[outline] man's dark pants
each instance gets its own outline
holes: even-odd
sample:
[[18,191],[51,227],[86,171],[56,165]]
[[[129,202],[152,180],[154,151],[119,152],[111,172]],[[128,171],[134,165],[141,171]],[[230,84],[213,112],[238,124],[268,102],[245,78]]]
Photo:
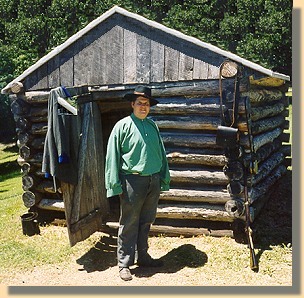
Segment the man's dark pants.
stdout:
[[118,236],[118,245],[117,254],[119,267],[128,267],[134,264],[135,260],[135,253],[137,250],[138,260],[143,260],[148,256],[147,252],[148,248],[148,236],[151,225],[155,219],[160,192],[160,182],[159,173],[148,176],[142,176],[137,174],[121,175],[123,194],[120,198],[120,216]]

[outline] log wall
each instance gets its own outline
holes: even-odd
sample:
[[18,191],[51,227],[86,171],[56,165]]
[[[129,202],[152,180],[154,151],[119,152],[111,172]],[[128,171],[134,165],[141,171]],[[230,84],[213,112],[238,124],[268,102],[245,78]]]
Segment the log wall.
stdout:
[[[228,163],[223,149],[216,144],[217,127],[221,125],[218,80],[206,81],[190,87],[185,85],[166,87],[155,85],[153,91],[160,103],[151,109],[150,115],[159,127],[165,146],[171,174],[171,190],[161,194],[156,222],[157,227],[164,227],[163,232],[167,231],[167,221],[172,226],[202,228],[205,222],[218,222],[229,225],[239,216],[231,216],[233,205],[234,194],[231,190],[239,189],[238,197],[242,198],[243,185],[231,185],[231,173],[225,173],[223,169]],[[241,134],[240,141],[245,163],[254,165],[248,179],[249,197],[252,207],[252,222],[264,204],[270,188],[286,171],[286,156],[290,156],[290,147],[283,145],[289,137],[284,130],[289,126],[286,120],[288,103],[282,91],[276,89],[241,86],[241,96],[238,108],[238,127]],[[12,112],[14,113],[18,138],[19,154],[18,162],[23,173],[22,182],[24,192],[22,196],[24,204],[27,208],[37,208],[48,212],[56,211],[65,212],[61,189],[55,192],[52,180],[45,178],[41,170],[43,148],[47,127],[47,104],[49,91],[30,91],[22,93],[10,95]],[[102,98],[98,95],[98,90],[94,89],[92,98],[98,102],[103,121],[104,144],[106,144],[108,136],[115,122],[130,111],[121,101],[122,93],[118,91],[116,95],[106,96],[104,92]]]

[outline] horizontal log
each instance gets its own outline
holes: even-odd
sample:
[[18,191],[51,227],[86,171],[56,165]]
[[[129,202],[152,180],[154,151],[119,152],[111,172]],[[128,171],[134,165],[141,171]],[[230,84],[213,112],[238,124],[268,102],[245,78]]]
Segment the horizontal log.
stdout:
[[250,203],[252,203],[265,195],[273,184],[286,173],[287,169],[284,165],[280,165],[274,169],[268,176],[268,177],[257,184],[250,190],[249,195],[249,199]]
[[229,215],[236,218],[240,218],[240,217],[244,216],[245,206],[243,201],[241,200],[228,200],[225,205],[225,209]]
[[19,135],[19,133],[24,133],[28,131],[29,129],[30,131],[31,126],[31,122],[26,119],[27,118],[21,117],[17,117],[19,118],[15,119],[16,125],[16,131]]
[[230,194],[230,196],[236,197],[241,195],[244,191],[244,186],[240,183],[242,182],[235,180],[237,181],[230,181],[228,185],[227,186],[228,191]]
[[46,117],[47,119],[48,113],[48,108],[47,104],[42,104],[38,106],[32,106],[28,115],[30,117]]
[[24,162],[21,167],[21,171],[23,175],[27,175],[33,172],[33,168],[30,163]]
[[177,115],[189,115],[193,114],[207,116],[220,116],[220,103],[212,103],[199,102],[196,98],[188,102],[187,99],[180,99],[180,101],[176,101],[180,98],[173,100],[169,101],[170,99],[166,101],[159,99],[160,103],[155,106],[151,107],[150,115],[168,115],[172,114]]
[[[152,96],[156,98],[165,97],[169,97],[184,96],[188,97],[195,96],[209,97],[214,96],[219,96],[219,80],[206,80],[186,82],[166,82],[158,84],[155,84],[152,90]],[[115,86],[113,87],[109,86],[93,87],[91,88],[92,98],[91,100],[96,101],[107,101],[114,98],[123,98],[125,94],[130,92],[134,90],[134,85],[125,85],[120,88]],[[222,81],[223,87],[224,88],[233,84],[234,80],[230,79],[226,79]],[[240,91],[245,92],[248,88],[248,84],[242,82],[240,85]]]
[[22,133],[20,132],[17,136],[18,140],[17,138],[17,144],[19,148],[24,145],[26,145],[31,141],[34,139],[34,135],[29,134],[31,133],[26,132]]
[[36,190],[43,193],[56,193],[61,193],[61,188],[59,187],[56,192],[55,189],[54,185],[53,180],[49,180],[45,179],[40,182],[40,183],[35,186],[35,190]]
[[26,91],[23,99],[27,102],[31,104],[35,104],[46,103],[48,102],[49,94],[49,92],[45,91],[28,91],[27,93]]
[[250,90],[241,94],[243,96],[248,96],[252,105],[266,103],[273,101],[277,101],[283,99],[284,95],[285,94],[281,91],[277,89],[252,89]]
[[29,146],[23,145],[25,146],[21,146],[19,149],[19,154],[21,158],[25,159],[29,159],[31,155],[31,150]]
[[162,235],[170,237],[177,237],[182,236],[187,237],[200,236],[202,235],[216,237],[228,237],[233,238],[233,231],[231,230],[223,230],[225,229],[218,230],[206,228],[202,228],[180,227],[169,226],[157,225],[152,225],[150,230],[150,234],[153,235]]
[[36,169],[31,172],[31,173],[35,175],[36,177],[46,179],[53,179],[51,178],[46,178],[45,176],[45,172],[42,172],[42,171],[41,167],[33,167]]
[[43,153],[41,152],[36,153],[35,155],[28,159],[25,159],[19,156],[18,155],[17,161],[20,166],[21,166],[26,162],[32,164],[36,166],[40,166],[42,165]]
[[38,203],[39,203],[42,198],[42,195],[39,193],[34,192],[30,191],[25,191],[22,195],[22,199],[25,207],[29,208],[32,207]]
[[23,83],[19,82],[13,82],[10,87],[11,92],[17,94],[23,92],[24,88]]
[[27,132],[23,133],[18,134],[17,139],[18,137],[17,144],[20,149],[23,146],[27,146],[31,148],[36,150],[43,149],[44,147],[45,140],[45,136],[36,136]]
[[217,148],[212,147],[208,148],[192,147],[177,146],[173,146],[168,144],[165,147],[166,152],[167,156],[169,154],[173,154],[177,153],[182,154],[188,154],[209,155],[213,155],[224,156],[224,149],[220,147],[215,147]]
[[35,138],[30,142],[28,144],[30,147],[36,150],[43,149],[44,147],[45,140],[45,136],[38,136]]
[[283,87],[288,88],[288,84],[286,84],[286,81],[282,79],[273,77],[269,77],[269,76],[256,79],[252,76],[249,77],[250,84],[254,86],[267,87],[275,87],[273,88]]
[[[154,235],[164,235],[170,237],[178,237],[182,236],[186,237],[190,237],[203,235],[217,237],[229,237],[233,238],[233,230],[218,230],[206,228],[184,227],[179,227],[164,225],[157,225],[153,224],[150,230],[149,235],[153,236]],[[107,222],[105,227],[104,225],[101,231],[111,234],[116,234],[119,227],[119,222]]]
[[191,202],[202,202],[214,204],[224,204],[230,197],[226,189],[217,188],[211,189],[207,187],[203,189],[194,189],[196,188],[188,189],[184,189],[172,188],[168,191],[162,192],[160,195],[160,200],[165,201],[169,201],[186,202],[184,203]]
[[192,147],[203,148],[218,148],[220,147],[216,145],[216,136],[212,134],[204,134],[182,133],[175,133],[161,132],[161,136],[163,141],[165,145],[165,147],[170,146]]
[[24,162],[20,165],[21,167],[22,176],[23,175],[34,175],[40,178],[45,178],[44,172],[43,174],[41,171],[41,166],[38,166],[32,163]]
[[[264,145],[272,142],[281,135],[282,131],[282,129],[280,128],[275,128],[274,130],[263,133],[259,135],[253,136],[252,143],[253,147],[253,151],[255,152]],[[250,148],[250,143],[249,139],[250,135],[241,135],[240,141],[240,145],[244,146],[246,148]]]
[[[208,97],[204,98],[198,97],[194,98],[182,97],[166,97],[164,98],[158,98],[159,103],[151,108],[150,115],[172,115],[170,114],[179,115],[193,115],[191,114],[206,116],[215,116],[219,117],[221,114],[220,98],[212,98]],[[250,107],[250,102],[248,97],[242,97],[239,99],[238,110],[238,114],[244,114],[246,110],[245,107],[245,102],[248,110]],[[225,107],[223,104],[223,110]]]
[[156,218],[184,219],[197,219],[213,221],[221,221],[232,222],[233,218],[226,212],[223,205],[199,204],[201,205],[178,205],[174,206],[166,204],[159,204],[157,210]]
[[277,127],[282,127],[283,129],[283,126],[285,119],[283,116],[275,116],[265,119],[263,119],[253,122],[252,123],[251,131],[253,135],[254,135],[267,131],[272,130]]
[[201,184],[214,185],[227,185],[228,181],[228,179],[227,179],[222,171],[206,170],[170,170],[171,183],[174,185],[175,184],[181,184],[179,183],[188,184],[196,184],[203,185]]
[[46,122],[43,122],[39,123],[32,123],[31,129],[28,131],[33,134],[44,135],[47,133],[48,125],[48,123]]
[[54,199],[42,198],[38,204],[37,207],[41,208],[39,209],[55,211],[65,212],[65,209],[63,200],[59,199]]
[[46,116],[31,116],[27,115],[28,120],[33,123],[46,122],[48,121],[48,117]]
[[283,144],[280,150],[281,150],[282,153],[286,156],[291,156],[292,154],[292,149],[291,144]]
[[172,152],[168,154],[167,153],[167,158],[170,165],[205,165],[211,166],[222,167],[227,163],[226,158],[224,155],[220,155],[198,154],[185,154],[178,152]]
[[218,117],[207,117],[191,116],[193,117],[185,116],[173,117],[172,115],[171,117],[165,116],[152,116],[152,118],[157,125],[160,129],[178,129],[183,130],[181,129],[190,130],[217,130],[218,126],[222,125],[221,124],[221,119]]
[[[219,96],[219,80],[207,80],[205,81],[195,82],[195,84],[191,86],[169,86],[161,87],[153,89],[152,95],[155,97],[159,97],[182,96],[191,96],[195,95],[204,96]],[[224,89],[232,84],[234,80],[228,79],[222,81],[222,85]],[[243,92],[247,90],[247,85],[243,84],[240,84],[240,91]]]
[[11,104],[11,112],[16,115],[20,116],[28,114],[30,110],[30,105],[22,99],[20,98],[16,98]]
[[32,123],[30,120],[23,117],[19,117],[16,122],[16,129],[17,133],[26,133],[37,134],[41,134],[45,135],[47,131],[47,129],[48,123],[46,122]]
[[22,186],[23,190],[28,191],[26,190],[34,189],[32,188],[40,183],[40,179],[33,175],[29,175],[23,175],[22,178]]
[[266,202],[267,202],[271,195],[273,191],[273,187],[269,187],[271,188],[266,192],[268,193],[264,193],[264,195],[257,200],[254,201],[250,206],[250,214],[251,222],[254,222],[255,219],[259,217],[258,216],[262,210]]
[[[251,134],[256,135],[267,131],[272,130],[277,127],[281,127],[284,128],[285,118],[282,116],[273,116],[275,117],[271,117],[254,121],[250,121],[251,129]],[[239,124],[238,122],[238,127],[240,131],[244,131],[242,132],[248,131],[248,126],[246,120],[240,120]]]
[[258,163],[263,161],[267,159],[272,153],[280,149],[281,147],[281,142],[278,138],[273,141],[261,147],[253,154],[245,154],[244,157],[244,162],[247,167],[250,163],[250,161],[258,161]]
[[278,102],[278,103],[272,105],[257,107],[252,107],[250,111],[251,116],[251,120],[254,121],[265,118],[281,114],[284,111],[285,107],[283,103],[282,102]]
[[229,159],[228,158],[228,163],[223,167],[223,171],[226,177],[230,180],[240,180],[243,176],[244,172],[243,167],[241,160]]
[[260,163],[258,167],[258,171],[256,175],[253,175],[252,180],[252,184],[255,185],[264,179],[269,175],[270,175],[271,171],[280,164],[283,163],[285,157],[283,153],[281,152],[275,152],[266,160]]

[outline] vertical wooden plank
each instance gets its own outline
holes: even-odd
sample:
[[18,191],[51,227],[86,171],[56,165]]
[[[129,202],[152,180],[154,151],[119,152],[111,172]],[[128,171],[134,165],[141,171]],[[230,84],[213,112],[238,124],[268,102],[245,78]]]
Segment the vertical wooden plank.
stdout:
[[41,65],[37,70],[38,78],[39,80],[37,84],[35,85],[35,89],[39,90],[40,89],[47,89],[48,87],[48,81],[47,68],[47,64],[46,64]]
[[150,74],[151,58],[150,60],[151,54],[151,40],[144,36],[138,35],[137,40],[137,66],[136,77],[136,81],[140,83],[150,83]]
[[208,79],[219,79],[219,67],[215,66],[211,64],[209,64],[208,67]]
[[104,75],[104,70],[102,67],[102,59],[105,59],[105,50],[106,46],[103,41],[102,43],[102,38],[98,38],[98,39],[94,41],[91,45],[92,57],[90,68],[91,69],[89,82],[90,80],[90,85],[100,85],[102,81],[103,73]]
[[43,64],[26,78],[24,84],[26,90],[32,90],[47,89],[48,87],[47,65],[48,64]]
[[94,54],[92,63],[94,64],[92,72],[96,72],[94,80],[96,85],[102,85],[106,84],[106,80],[107,76],[106,71],[106,57],[107,49],[106,38],[103,34],[98,40],[98,49]]
[[[87,200],[89,194],[87,194],[82,198],[83,189],[87,189],[85,188],[90,186],[86,184],[86,162],[88,146],[88,141],[90,122],[90,103],[88,103],[83,105],[83,110],[81,114],[82,118],[81,137],[81,141],[79,146],[78,165],[78,183],[74,193],[74,199],[71,214],[71,218],[70,223],[75,224],[80,218],[81,200]],[[90,161],[90,159],[87,160]]]
[[106,70],[106,80],[107,84],[118,84],[123,82],[123,29],[119,26],[114,26],[110,31],[105,34],[106,39],[105,41],[107,46],[106,49],[106,66],[105,64]]
[[68,86],[70,87],[74,86],[74,64],[73,60],[74,60],[72,55],[66,51],[62,52],[59,57],[60,63],[60,70],[59,68],[60,76],[60,80],[59,84],[64,86]]
[[179,60],[179,53],[178,51],[174,49],[169,47],[165,47],[165,61],[164,80],[167,81],[177,81],[178,79],[178,72],[179,66],[178,68]]
[[189,56],[183,53],[180,53],[179,60],[179,80],[192,80],[193,78],[193,70],[194,64],[193,57],[189,57]]
[[151,41],[151,82],[162,82],[164,79],[165,55],[165,49],[164,45],[159,43],[152,40]]
[[47,62],[48,68],[48,84],[49,88],[55,88],[59,86],[60,86],[60,73],[59,69],[60,65],[59,66],[60,59],[59,61],[59,56],[57,55]]
[[207,79],[208,77],[208,64],[203,61],[198,59],[194,59],[193,80],[194,79]]
[[137,40],[137,34],[133,32],[128,30],[124,30],[124,37],[123,41],[124,51],[123,63],[124,67],[124,75],[123,82],[126,83],[132,83],[136,82],[136,75],[137,61],[136,57],[137,53],[137,46],[136,48]]
[[103,140],[103,134],[101,116],[99,108],[97,103],[93,101],[92,106],[92,125],[93,129],[92,136],[92,149],[93,153],[94,167],[96,168],[94,177],[93,177],[95,189],[92,205],[94,209],[98,208],[102,211],[103,219],[108,214],[109,210],[109,201],[107,200],[104,179],[105,160],[105,156]]
[[70,241],[71,245],[83,240],[99,229],[101,228],[102,221],[108,216],[109,210],[109,203],[106,197],[106,193],[104,183],[104,158],[103,143],[101,121],[101,117],[97,103],[91,103],[84,104],[83,109],[79,114],[82,116],[81,141],[79,148],[78,167],[78,184],[75,186],[69,186],[65,185],[64,200],[66,205],[66,215],[69,216],[68,223]]
[[[89,80],[91,76],[91,68],[93,56],[93,53],[91,45],[87,45],[87,47],[83,47],[83,45],[78,45],[82,48],[74,57],[74,84],[75,86],[85,84],[89,84]],[[84,39],[83,42],[87,42]]]

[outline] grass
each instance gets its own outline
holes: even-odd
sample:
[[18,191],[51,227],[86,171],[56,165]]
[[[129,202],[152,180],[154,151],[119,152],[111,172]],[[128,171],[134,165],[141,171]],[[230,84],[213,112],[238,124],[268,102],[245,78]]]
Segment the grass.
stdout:
[[54,264],[64,262],[75,253],[77,254],[77,250],[82,248],[81,244],[74,248],[70,247],[66,230],[55,226],[50,229],[47,227],[40,227],[41,235],[37,235],[30,237],[23,235],[21,220],[20,216],[29,210],[24,206],[22,199],[22,189],[20,168],[16,161],[18,154],[18,148],[13,145],[6,145],[0,144],[0,236],[1,240],[0,247],[0,283],[1,281],[1,276],[8,272],[23,270],[27,268],[32,268],[44,264]]
[[[182,268],[188,268],[192,270],[185,278],[193,275],[192,280],[204,278],[208,285],[231,285],[240,278],[244,284],[251,285],[265,284],[266,282],[277,285],[291,285],[292,252],[291,237],[291,224],[283,225],[281,222],[286,209],[284,204],[280,210],[274,210],[278,205],[277,197],[268,208],[264,208],[266,213],[270,211],[274,220],[268,228],[269,219],[268,214],[262,216],[262,222],[259,226],[257,239],[255,247],[259,263],[261,264],[259,274],[253,273],[249,268],[249,252],[247,245],[239,243],[230,238],[217,238],[206,236],[189,238],[151,237],[149,241],[153,256],[164,256],[167,262],[166,273],[184,272]],[[115,265],[115,253],[110,254],[108,250],[102,251],[101,238],[100,233],[95,233],[89,238],[70,248],[66,227],[52,225],[40,226],[41,234],[30,237],[23,235],[20,216],[29,210],[23,205],[20,167],[17,163],[18,149],[15,145],[11,144],[6,145],[0,144],[0,256],[0,283],[9,276],[13,276],[19,272],[31,270],[36,267],[47,265],[62,266],[80,261],[94,269],[103,258],[108,267]],[[287,190],[278,196],[285,203]],[[290,127],[288,133],[292,128],[292,109],[290,105]],[[282,192],[286,188],[279,183]]]

